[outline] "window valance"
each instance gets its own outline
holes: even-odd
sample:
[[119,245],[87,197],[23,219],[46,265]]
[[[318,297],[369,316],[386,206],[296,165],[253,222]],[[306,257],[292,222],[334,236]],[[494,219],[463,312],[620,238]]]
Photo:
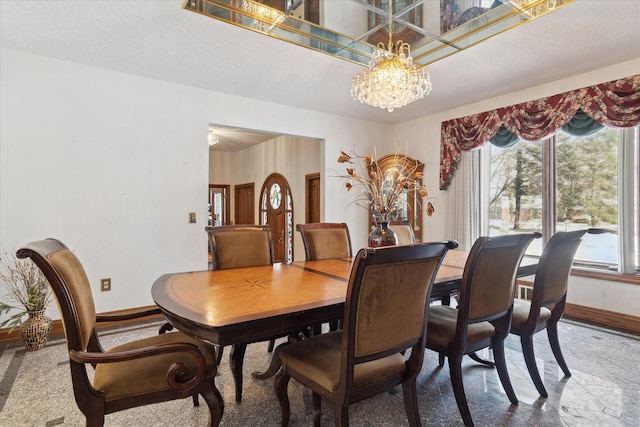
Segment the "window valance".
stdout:
[[[446,190],[460,160],[461,152],[480,147],[495,136],[496,145],[507,146],[514,143],[519,138],[527,140],[538,140],[553,134],[560,128],[566,125],[568,130],[593,125],[584,123],[594,121],[602,125],[614,127],[632,127],[640,124],[640,74],[629,77],[567,92],[540,99],[443,122],[441,128],[440,171],[440,190]],[[571,120],[577,115],[576,120]]]

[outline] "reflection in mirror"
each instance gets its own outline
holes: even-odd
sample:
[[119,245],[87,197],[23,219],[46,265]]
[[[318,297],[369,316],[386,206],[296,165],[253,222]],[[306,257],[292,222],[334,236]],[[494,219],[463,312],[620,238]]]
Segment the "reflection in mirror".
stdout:
[[[389,17],[389,0],[327,0],[320,2],[316,0],[187,0],[182,8],[228,23],[367,66],[377,39],[385,39],[385,27]],[[412,57],[419,68],[475,45],[493,36],[556,10],[576,0],[392,0],[394,38],[411,44]]]
[[[418,176],[421,178],[414,178],[415,185],[411,185],[401,193],[392,215],[389,219],[392,221],[401,220],[405,220],[409,221],[413,229],[415,236],[417,242],[422,241],[422,216],[421,197],[418,190],[422,187],[422,175],[425,164],[406,155],[396,154],[389,154],[378,159],[374,164],[374,170],[381,171],[383,192],[385,183],[398,182],[397,176],[401,175],[407,178]],[[373,225],[372,216],[369,217],[369,228],[371,229]]]

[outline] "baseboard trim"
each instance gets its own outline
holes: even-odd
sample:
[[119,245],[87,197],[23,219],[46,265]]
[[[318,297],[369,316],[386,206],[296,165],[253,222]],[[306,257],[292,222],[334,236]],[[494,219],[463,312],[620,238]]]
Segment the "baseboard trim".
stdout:
[[564,313],[564,317],[582,322],[614,329],[635,334],[640,334],[640,317],[596,308],[566,303]]
[[[565,307],[564,317],[575,320],[595,325],[614,329],[636,334],[640,334],[640,317],[590,307],[567,303]],[[115,322],[109,322],[101,323],[98,329],[104,329],[146,322],[150,320],[163,318],[162,315],[148,316],[142,321],[138,319]],[[10,344],[22,341],[17,327],[9,334],[9,328],[4,328],[0,330],[0,345]],[[61,320],[54,320],[51,335],[51,337],[61,337],[65,334]],[[107,314],[125,314],[139,309],[129,309],[109,312]],[[154,306],[149,306],[142,309],[149,309],[154,308]]]
[[[142,320],[138,319],[126,320],[115,322],[101,322],[97,328],[99,330],[132,325],[139,323],[149,322],[150,320],[159,319],[163,319],[162,315],[145,316]],[[21,338],[19,328],[15,328],[10,334],[9,332],[10,328],[2,328],[0,331],[0,345],[16,343],[21,342]],[[50,336],[52,338],[60,338],[64,336],[64,328],[61,320],[53,320],[52,330]],[[120,310],[102,313],[103,314],[125,314],[142,309],[149,309],[158,308],[155,306],[149,306],[136,309],[130,309]]]

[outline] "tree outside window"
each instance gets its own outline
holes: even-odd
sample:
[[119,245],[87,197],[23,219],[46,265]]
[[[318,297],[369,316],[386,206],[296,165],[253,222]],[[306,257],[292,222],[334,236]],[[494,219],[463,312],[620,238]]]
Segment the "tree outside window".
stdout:
[[[594,227],[608,229],[610,233],[586,236],[576,256],[576,261],[605,266],[612,266],[618,264],[618,147],[620,143],[620,132],[616,129],[606,127],[593,134],[579,137],[559,132],[554,136],[541,141],[520,141],[511,147],[502,149],[488,144],[491,148],[489,224],[489,235],[496,235],[530,231],[543,231],[544,212],[555,213],[555,229],[550,233]],[[545,144],[550,151],[555,153],[555,163],[550,170],[556,180],[543,177],[543,168]],[[555,209],[543,209],[543,183],[554,183],[555,187],[549,192],[555,195]],[[542,242],[530,248],[529,253],[539,255],[542,249]]]

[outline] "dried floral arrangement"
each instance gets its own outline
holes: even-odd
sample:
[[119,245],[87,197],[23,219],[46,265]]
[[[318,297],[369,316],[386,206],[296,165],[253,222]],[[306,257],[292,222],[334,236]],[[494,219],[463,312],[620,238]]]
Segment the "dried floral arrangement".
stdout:
[[0,261],[0,282],[4,287],[7,293],[1,296],[0,307],[0,314],[8,313],[12,311],[17,311],[0,323],[0,327],[10,327],[9,333],[22,323],[22,318],[30,312],[45,310],[52,298],[51,289],[48,282],[38,267],[30,260],[22,260],[13,255],[3,251]]
[[358,183],[362,188],[362,195],[352,202],[371,211],[375,222],[387,222],[393,218],[398,208],[398,202],[403,192],[416,191],[419,196],[418,201],[421,206],[426,200],[426,214],[431,217],[435,210],[426,187],[417,182],[424,176],[406,157],[395,152],[393,166],[390,173],[383,173],[378,164],[376,157],[369,154],[359,155],[353,150],[349,153],[342,151],[338,159],[338,163],[347,164],[346,175],[338,175],[346,181],[345,186],[349,192]]

